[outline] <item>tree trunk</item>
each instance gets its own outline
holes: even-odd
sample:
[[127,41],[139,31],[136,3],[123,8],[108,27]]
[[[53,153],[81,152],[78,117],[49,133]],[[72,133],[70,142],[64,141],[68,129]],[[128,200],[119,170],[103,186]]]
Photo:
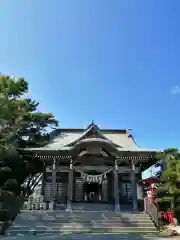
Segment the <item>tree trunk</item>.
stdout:
[[174,218],[175,206],[175,197],[173,195],[171,202],[171,210]]

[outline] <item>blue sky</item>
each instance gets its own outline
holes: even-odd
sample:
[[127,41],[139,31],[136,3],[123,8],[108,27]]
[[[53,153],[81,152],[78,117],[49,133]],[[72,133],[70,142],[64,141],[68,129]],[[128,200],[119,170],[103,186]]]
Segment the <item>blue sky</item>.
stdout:
[[102,128],[133,128],[132,133],[140,147],[158,148],[179,147],[180,131],[180,90],[172,92],[172,88],[180,85],[180,29],[180,0],[153,0],[149,1],[141,0],[50,0],[20,0],[16,1],[8,0],[0,0],[0,27],[1,31],[0,46],[0,72],[10,75],[24,77],[29,81],[32,98],[40,101],[40,110],[53,113],[63,127],[85,127],[93,120]]

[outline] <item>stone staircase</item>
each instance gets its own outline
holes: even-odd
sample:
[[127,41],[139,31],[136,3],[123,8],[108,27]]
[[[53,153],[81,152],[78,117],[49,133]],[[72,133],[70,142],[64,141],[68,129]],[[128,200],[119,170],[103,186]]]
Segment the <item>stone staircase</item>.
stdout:
[[97,212],[101,211],[99,212],[109,211],[113,211],[113,204],[105,203],[80,203],[76,202],[78,203],[72,203],[72,210],[75,211],[99,211]]
[[132,213],[128,212],[120,213],[109,211],[110,212],[94,211],[70,211],[72,212],[64,211],[23,211],[19,214],[11,227],[8,231],[9,234],[26,234],[27,232],[42,233],[49,233],[80,232],[100,232],[98,233],[107,232],[117,232],[121,233],[140,232],[150,233],[157,232],[157,228],[155,226],[153,222],[150,218],[147,213]]

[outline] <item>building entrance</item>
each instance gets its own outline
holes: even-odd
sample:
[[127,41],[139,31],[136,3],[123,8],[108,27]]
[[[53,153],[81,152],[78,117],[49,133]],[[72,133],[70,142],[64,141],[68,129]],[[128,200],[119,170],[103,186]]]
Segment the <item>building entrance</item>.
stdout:
[[90,202],[96,202],[101,200],[102,185],[96,182],[92,182],[88,183],[84,183],[84,200]]

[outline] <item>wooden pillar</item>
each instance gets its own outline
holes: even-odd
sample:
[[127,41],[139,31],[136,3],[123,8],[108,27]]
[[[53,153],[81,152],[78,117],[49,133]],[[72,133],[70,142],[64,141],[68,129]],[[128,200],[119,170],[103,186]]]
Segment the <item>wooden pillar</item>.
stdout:
[[132,189],[132,196],[133,210],[136,211],[137,211],[138,207],[137,198],[137,182],[135,168],[134,158],[131,163],[132,167],[131,175]]
[[113,178],[114,182],[114,210],[116,211],[120,211],[119,198],[119,191],[118,176],[118,167],[117,160],[116,158],[115,163],[113,171],[114,179]]
[[138,209],[141,211],[145,210],[144,209],[144,195],[143,188],[142,184],[139,184],[138,182],[137,187],[137,199],[139,203]]
[[51,200],[49,208],[52,210],[54,210],[56,206],[56,198],[57,190],[56,175],[56,160],[54,157],[52,167],[52,193]]
[[68,189],[67,204],[67,210],[71,210],[72,206],[72,202],[73,190],[73,163],[71,158],[70,162],[69,171],[68,185]]
[[45,190],[46,178],[46,174],[43,170],[42,180],[41,187],[41,200],[40,204],[44,204],[45,200]]
[[42,180],[41,191],[41,195],[43,196],[43,200],[44,198],[45,191],[44,193],[46,179],[46,165],[44,161],[43,172]]

